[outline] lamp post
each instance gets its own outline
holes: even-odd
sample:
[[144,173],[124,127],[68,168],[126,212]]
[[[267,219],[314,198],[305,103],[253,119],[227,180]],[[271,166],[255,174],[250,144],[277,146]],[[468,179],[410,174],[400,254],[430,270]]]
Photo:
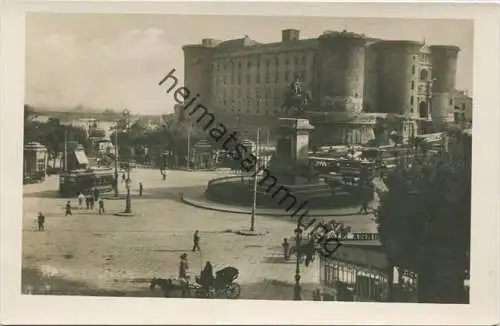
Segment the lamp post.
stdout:
[[187,158],[186,167],[188,171],[190,169],[191,151],[191,126],[188,126],[187,131],[188,132],[187,137]]
[[118,197],[118,188],[119,180],[118,182],[119,177],[118,172],[119,150],[118,143],[118,138],[119,124],[117,120],[115,127],[115,160],[114,164],[115,172],[114,170],[115,178],[115,189],[114,196],[117,197]]
[[[129,157],[127,159],[127,165],[126,163],[127,172],[126,189],[127,187],[126,203],[126,207],[124,213],[128,214],[132,214],[131,204],[130,183],[131,183],[130,178],[130,155],[129,153]],[[123,112],[124,121],[125,123],[125,127],[128,132],[129,124],[129,112],[126,108]],[[129,152],[130,153],[130,147],[129,149],[128,148]]]
[[297,222],[297,226],[295,230],[296,242],[296,249],[297,247],[296,254],[297,258],[296,259],[295,283],[294,290],[294,295],[293,300],[297,300],[297,301],[301,300],[301,293],[300,278],[301,280],[300,271],[300,249],[302,237],[302,230],[300,226],[299,222]]
[[64,172],[68,172],[68,162],[67,158],[68,150],[67,141],[68,143],[67,137],[68,139],[67,133],[68,130],[67,125],[64,125]]
[[256,147],[256,160],[255,171],[253,189],[253,201],[251,214],[251,218],[250,231],[254,232],[255,226],[255,215],[256,211],[257,193],[258,172],[259,168],[259,144],[260,132],[260,128],[257,128]]
[[68,157],[68,128],[71,124],[68,117],[66,116],[64,121],[60,122],[60,127],[61,125],[64,129],[64,159],[63,164],[64,164],[63,168],[63,172],[68,172],[68,160],[67,155]]
[[130,214],[132,213],[131,204],[130,184],[131,183],[130,178],[130,160],[128,160],[127,165],[127,175],[126,186],[127,190],[126,201],[126,207],[124,213]]

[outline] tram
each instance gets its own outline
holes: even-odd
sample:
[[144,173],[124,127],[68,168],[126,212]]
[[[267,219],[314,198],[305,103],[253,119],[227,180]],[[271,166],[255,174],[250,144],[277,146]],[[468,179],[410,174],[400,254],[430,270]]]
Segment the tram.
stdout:
[[60,174],[59,191],[60,195],[64,197],[76,197],[80,193],[85,194],[96,188],[101,193],[111,192],[115,184],[115,178],[113,169],[109,168],[103,168],[99,169],[75,170]]

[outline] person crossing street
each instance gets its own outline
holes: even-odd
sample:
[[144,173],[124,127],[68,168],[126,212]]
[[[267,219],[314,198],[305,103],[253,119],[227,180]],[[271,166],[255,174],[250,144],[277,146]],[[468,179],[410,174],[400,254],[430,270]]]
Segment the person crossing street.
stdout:
[[199,232],[200,231],[196,230],[193,236],[193,245],[192,252],[195,252],[197,250],[201,252],[201,249],[199,244],[200,240]]
[[99,215],[105,214],[104,203],[104,201],[102,197],[100,197],[98,202],[99,204]]
[[65,209],[66,210],[65,215],[66,216],[72,216],[72,212],[71,203],[70,201],[67,201]]
[[39,212],[37,218],[38,227],[38,231],[40,232],[44,231],[45,217],[42,213],[43,212]]

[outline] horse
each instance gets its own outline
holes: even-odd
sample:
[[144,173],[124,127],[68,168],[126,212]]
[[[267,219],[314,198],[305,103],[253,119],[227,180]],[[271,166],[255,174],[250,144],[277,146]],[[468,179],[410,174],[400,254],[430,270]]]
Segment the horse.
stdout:
[[178,280],[159,278],[152,278],[150,285],[150,290],[153,291],[158,285],[162,289],[164,293],[164,297],[171,297],[171,293],[174,291],[181,291],[181,297],[186,298],[184,297],[189,297],[189,290],[188,285],[184,281]]

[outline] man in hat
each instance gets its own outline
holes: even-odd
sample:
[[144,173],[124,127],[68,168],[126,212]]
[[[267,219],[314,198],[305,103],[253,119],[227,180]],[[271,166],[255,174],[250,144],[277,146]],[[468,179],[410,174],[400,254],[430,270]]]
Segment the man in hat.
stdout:
[[195,252],[197,250],[201,252],[201,249],[199,243],[200,241],[199,230],[196,230],[193,236],[193,245],[192,252]]
[[179,273],[179,278],[182,283],[186,285],[186,289],[184,286],[182,289],[182,297],[186,297],[188,278],[187,271],[189,268],[188,263],[187,256],[186,252],[180,256]]
[[282,245],[284,252],[284,259],[288,261],[289,260],[290,246],[290,245],[287,238],[284,238],[283,243],[282,241]]
[[37,219],[38,225],[38,231],[42,232],[43,230],[44,232],[45,216],[41,213],[43,212],[39,212],[38,215]]
[[72,216],[72,212],[71,203],[70,201],[67,201],[65,209],[66,213],[65,211],[65,216]]

